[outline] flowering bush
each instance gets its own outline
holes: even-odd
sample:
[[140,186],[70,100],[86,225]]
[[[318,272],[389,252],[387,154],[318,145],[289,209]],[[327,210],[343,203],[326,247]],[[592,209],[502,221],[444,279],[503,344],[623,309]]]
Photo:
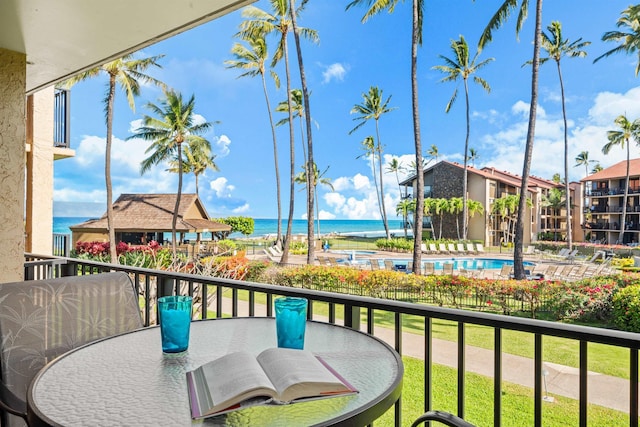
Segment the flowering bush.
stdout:
[[627,331],[636,332],[640,332],[640,285],[633,285],[619,291],[613,298],[613,302],[612,307],[614,324],[619,328]]

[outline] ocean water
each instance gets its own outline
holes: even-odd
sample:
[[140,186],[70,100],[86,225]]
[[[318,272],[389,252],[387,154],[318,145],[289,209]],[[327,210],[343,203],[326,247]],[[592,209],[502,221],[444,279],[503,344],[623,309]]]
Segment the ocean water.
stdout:
[[[321,235],[334,234],[353,236],[378,237],[384,236],[384,226],[381,220],[333,220],[320,220],[320,231]],[[277,232],[277,219],[255,219],[254,233],[249,236],[245,236],[239,233],[234,233],[230,236],[234,238],[247,237],[255,237],[274,236]],[[83,217],[53,217],[53,232],[63,234],[71,234],[69,227],[83,222],[91,218]],[[295,219],[292,225],[292,234],[307,234],[307,220]],[[402,221],[393,219],[388,221],[390,232],[398,236],[403,236]],[[281,220],[282,234],[286,232],[287,220]],[[187,234],[186,238],[191,239],[195,239],[195,235]],[[315,231],[317,235],[318,232],[318,221],[316,220]],[[205,234],[204,238],[209,237]],[[169,232],[167,237],[170,238]]]

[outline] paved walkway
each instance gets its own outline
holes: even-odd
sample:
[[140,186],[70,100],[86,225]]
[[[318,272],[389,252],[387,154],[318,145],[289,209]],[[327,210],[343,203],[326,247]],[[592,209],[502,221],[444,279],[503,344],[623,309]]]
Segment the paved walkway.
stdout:
[[[628,380],[596,373],[588,372],[588,395],[589,403],[629,413],[629,384]],[[549,393],[578,400],[579,392],[579,369],[546,362],[542,368],[548,371],[546,381],[547,389]],[[529,358],[503,353],[502,362],[502,377],[504,382],[508,382],[534,388],[534,360]],[[466,346],[466,358],[465,363],[466,371],[493,378],[493,351],[471,346]],[[433,339],[432,358],[434,363],[457,368],[457,343],[438,339]],[[424,360],[424,336],[404,332],[402,338],[402,349],[403,355]],[[394,331],[388,328],[376,327],[374,335],[393,346],[394,342]],[[248,302],[239,300],[239,316],[248,316]],[[224,298],[222,311],[231,313],[232,301],[228,298]],[[266,306],[257,304],[255,316],[266,316]],[[314,320],[327,321],[320,316],[314,316]]]

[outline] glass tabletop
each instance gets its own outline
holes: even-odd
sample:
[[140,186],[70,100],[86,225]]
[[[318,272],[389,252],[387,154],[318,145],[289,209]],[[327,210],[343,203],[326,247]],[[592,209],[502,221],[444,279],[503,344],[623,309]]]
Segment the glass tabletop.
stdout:
[[159,327],[149,328],[100,341],[70,352],[45,367],[34,379],[28,393],[29,413],[36,425],[157,425],[255,426],[310,425],[366,425],[382,415],[400,396],[403,368],[401,358],[390,346],[376,338],[348,328],[319,322],[308,322],[304,348],[324,358],[331,366],[360,392],[356,395],[285,405],[254,407],[203,420],[191,420],[185,372],[224,355],[236,351],[246,351],[256,355],[265,349],[276,346],[275,322],[273,318],[250,317],[192,322],[189,349],[180,355],[162,354]]

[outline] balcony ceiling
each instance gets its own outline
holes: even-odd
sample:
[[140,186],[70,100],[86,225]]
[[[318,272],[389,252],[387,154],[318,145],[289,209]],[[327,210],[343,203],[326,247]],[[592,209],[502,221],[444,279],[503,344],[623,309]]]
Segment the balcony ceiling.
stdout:
[[0,0],[0,48],[25,53],[27,57],[27,92],[30,93],[65,79],[81,71],[104,63],[189,29],[251,3],[256,0],[57,0]]

